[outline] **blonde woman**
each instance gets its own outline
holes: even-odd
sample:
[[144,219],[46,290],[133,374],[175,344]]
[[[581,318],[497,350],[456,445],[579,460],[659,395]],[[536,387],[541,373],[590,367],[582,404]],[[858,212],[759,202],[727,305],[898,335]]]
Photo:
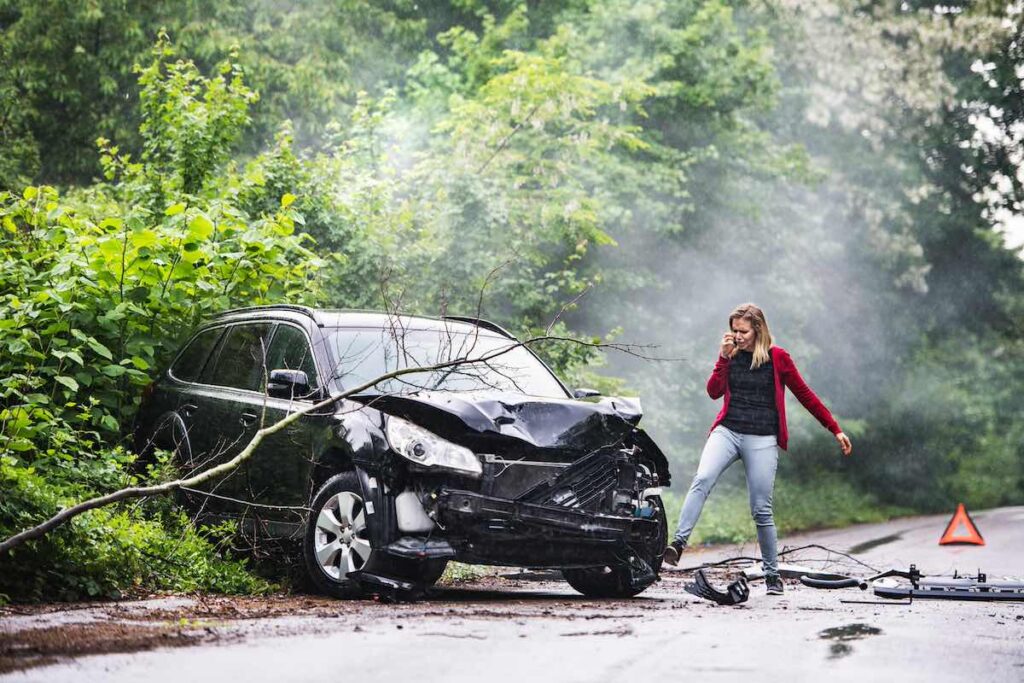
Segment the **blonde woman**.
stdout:
[[707,391],[712,399],[724,398],[723,406],[713,424],[701,456],[699,465],[682,507],[674,540],[665,550],[664,561],[672,566],[676,564],[699,517],[708,495],[723,472],[739,459],[743,462],[746,474],[750,506],[762,555],[768,594],[779,595],[784,591],[777,565],[777,538],[772,503],[779,448],[786,450],[788,443],[784,391],[788,387],[806,409],[834,435],[844,456],[852,453],[852,444],[827,408],[803,380],[789,354],[782,348],[773,346],[768,324],[761,309],[750,303],[737,307],[729,316],[729,331],[723,335],[718,358],[707,384]]

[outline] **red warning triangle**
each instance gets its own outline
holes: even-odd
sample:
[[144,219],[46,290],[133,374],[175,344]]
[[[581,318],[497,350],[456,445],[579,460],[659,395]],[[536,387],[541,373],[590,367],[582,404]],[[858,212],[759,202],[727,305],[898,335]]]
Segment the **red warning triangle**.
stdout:
[[985,545],[985,542],[966,509],[963,503],[960,503],[956,511],[947,526],[939,542],[940,545],[960,544]]

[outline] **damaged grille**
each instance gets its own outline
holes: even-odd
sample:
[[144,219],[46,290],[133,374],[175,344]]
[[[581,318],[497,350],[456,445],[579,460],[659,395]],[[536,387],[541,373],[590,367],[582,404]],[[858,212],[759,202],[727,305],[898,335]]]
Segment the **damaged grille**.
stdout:
[[[572,464],[551,480],[538,484],[521,495],[519,501],[538,504],[592,510],[609,510],[618,502],[629,502],[637,471],[631,462],[630,452],[616,449],[601,449],[590,454]],[[616,494],[624,483],[630,490],[624,492],[625,501],[618,500]]]
[[511,459],[496,455],[482,455],[484,474],[481,484],[481,494],[514,500],[538,486],[555,478],[568,467],[570,463],[520,459]]

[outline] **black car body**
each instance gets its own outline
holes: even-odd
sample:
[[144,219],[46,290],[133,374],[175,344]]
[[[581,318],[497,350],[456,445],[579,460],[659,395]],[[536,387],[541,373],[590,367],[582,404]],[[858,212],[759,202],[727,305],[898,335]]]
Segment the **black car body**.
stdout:
[[[589,595],[626,596],[640,592],[655,580],[667,532],[659,487],[670,483],[666,457],[638,425],[641,414],[636,398],[577,399],[532,352],[499,327],[481,320],[399,317],[378,313],[315,310],[296,306],[267,306],[226,312],[199,328],[168,368],[145,392],[135,427],[136,450],[145,455],[156,447],[172,451],[184,471],[204,469],[235,456],[263,426],[270,426],[295,410],[338,396],[334,402],[265,437],[251,458],[228,476],[200,491],[184,492],[187,503],[203,515],[237,520],[243,529],[261,536],[301,539],[310,577],[321,590],[340,597],[372,592],[415,591],[436,580],[448,559],[484,564],[560,568],[571,585]],[[446,368],[392,377],[354,395],[341,395],[390,371],[454,361]]]

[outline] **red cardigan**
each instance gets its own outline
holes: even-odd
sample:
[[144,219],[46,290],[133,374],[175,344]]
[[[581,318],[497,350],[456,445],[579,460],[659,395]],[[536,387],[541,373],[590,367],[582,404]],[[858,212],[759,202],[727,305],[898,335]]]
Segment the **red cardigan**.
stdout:
[[[775,401],[779,419],[777,441],[780,448],[786,450],[788,443],[788,433],[785,409],[784,391],[787,386],[806,409],[827,429],[835,435],[842,431],[834,417],[803,379],[789,354],[783,348],[772,346],[770,350],[773,365],[775,394]],[[712,400],[724,396],[723,406],[712,426],[712,430],[723,421],[728,411],[730,396],[728,379],[729,359],[719,356],[707,384],[707,391]]]

